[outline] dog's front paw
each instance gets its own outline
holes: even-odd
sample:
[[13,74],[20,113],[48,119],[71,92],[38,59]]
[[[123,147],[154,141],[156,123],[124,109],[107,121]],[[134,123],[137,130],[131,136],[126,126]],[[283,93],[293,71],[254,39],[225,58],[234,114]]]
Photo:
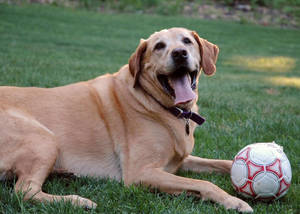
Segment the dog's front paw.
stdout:
[[72,202],[74,205],[89,209],[95,209],[97,206],[97,204],[90,200],[76,195],[72,195],[70,196],[72,201]]
[[240,212],[250,213],[254,211],[253,210],[249,205],[249,204],[242,200],[232,196],[225,200],[224,205],[226,209],[235,209]]
[[81,205],[81,206],[87,209],[95,209],[97,206],[98,205],[94,202],[88,199],[82,198],[81,199],[80,203]]

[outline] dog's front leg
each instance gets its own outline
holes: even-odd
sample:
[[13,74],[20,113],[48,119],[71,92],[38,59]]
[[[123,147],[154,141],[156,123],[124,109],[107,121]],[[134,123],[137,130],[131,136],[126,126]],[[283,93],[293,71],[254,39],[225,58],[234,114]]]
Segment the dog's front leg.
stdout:
[[164,171],[159,168],[148,168],[143,171],[138,178],[135,183],[141,183],[146,186],[150,186],[152,188],[157,188],[161,191],[173,194],[178,194],[183,192],[200,197],[204,200],[210,200],[224,205],[226,209],[236,209],[241,212],[253,212],[252,208],[245,202],[237,198],[230,195],[215,185],[207,181],[199,180],[177,176]]
[[204,172],[213,172],[226,173],[230,173],[232,162],[231,160],[219,160],[202,158],[190,155],[186,158],[185,158],[182,164],[180,169],[184,170],[185,171],[191,171],[199,173]]

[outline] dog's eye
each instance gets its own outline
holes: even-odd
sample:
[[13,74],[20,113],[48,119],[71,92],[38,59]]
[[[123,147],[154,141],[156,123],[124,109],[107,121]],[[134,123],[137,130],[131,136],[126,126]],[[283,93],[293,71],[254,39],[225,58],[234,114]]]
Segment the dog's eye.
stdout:
[[156,50],[160,50],[166,47],[166,44],[162,42],[158,42],[155,46],[154,49]]
[[183,43],[188,44],[192,43],[190,39],[186,37],[184,38],[183,39]]

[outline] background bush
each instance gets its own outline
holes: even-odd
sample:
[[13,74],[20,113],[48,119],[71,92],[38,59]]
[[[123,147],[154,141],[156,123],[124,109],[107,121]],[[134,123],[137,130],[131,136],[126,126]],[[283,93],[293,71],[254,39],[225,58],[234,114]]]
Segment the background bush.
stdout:
[[[172,15],[179,14],[183,11],[184,5],[192,3],[195,4],[211,3],[211,1],[205,0],[52,0],[52,4],[62,4],[62,2],[72,2],[82,7],[93,10],[98,9],[98,8],[116,10],[122,12],[150,12],[165,15]],[[300,18],[300,0],[216,0],[214,1],[231,7],[240,4],[246,4],[250,5],[254,8],[261,6],[277,9],[281,10],[286,13]],[[37,1],[35,0],[29,0],[32,1]]]
[[295,6],[300,6],[300,0],[216,0],[219,2],[223,2],[229,5],[240,4],[247,4],[260,6],[277,7],[290,5]]
[[[141,10],[152,9],[157,12],[164,14],[179,12],[181,11],[184,4],[191,3],[197,3],[199,4],[212,2],[207,0],[27,0],[34,3],[38,1],[43,2],[51,2],[55,4],[60,4],[64,2],[71,2],[76,3],[83,7],[91,9],[96,6],[107,7],[118,10],[123,11],[132,11]],[[254,7],[259,6],[264,6],[273,8],[280,9],[287,7],[300,7],[300,0],[215,0],[215,2],[222,3],[229,6],[233,6],[237,4],[248,4]],[[19,0],[6,0],[9,1],[21,1]]]

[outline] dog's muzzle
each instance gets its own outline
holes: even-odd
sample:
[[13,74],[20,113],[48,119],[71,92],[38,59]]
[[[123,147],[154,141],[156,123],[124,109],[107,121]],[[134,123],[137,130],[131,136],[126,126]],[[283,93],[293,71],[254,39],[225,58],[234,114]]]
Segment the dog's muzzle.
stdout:
[[176,66],[180,65],[181,66],[187,66],[188,53],[185,49],[181,48],[175,48],[172,52],[171,54],[173,61],[175,65]]

